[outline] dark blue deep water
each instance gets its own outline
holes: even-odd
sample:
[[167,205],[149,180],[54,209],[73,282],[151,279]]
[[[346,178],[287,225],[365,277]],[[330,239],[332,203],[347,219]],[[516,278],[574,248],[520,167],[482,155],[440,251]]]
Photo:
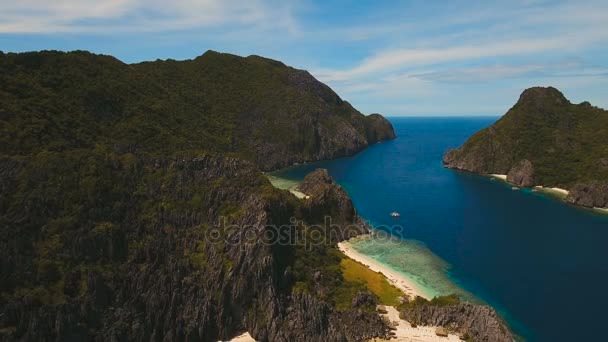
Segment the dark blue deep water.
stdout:
[[442,154],[448,149],[459,146],[474,132],[491,124],[497,118],[392,118],[398,136],[396,140],[375,145],[353,157],[301,166],[281,172],[280,177],[299,179],[314,168],[323,167],[350,193],[360,215],[376,224],[394,224],[388,213],[395,210],[401,213],[400,224],[405,227],[404,238],[422,241],[430,250],[450,264],[449,277],[460,286],[499,310],[517,334],[531,341],[580,341],[606,339],[605,329],[608,319],[608,217],[592,213],[528,191],[514,191],[502,182],[475,175],[444,169],[441,163]]

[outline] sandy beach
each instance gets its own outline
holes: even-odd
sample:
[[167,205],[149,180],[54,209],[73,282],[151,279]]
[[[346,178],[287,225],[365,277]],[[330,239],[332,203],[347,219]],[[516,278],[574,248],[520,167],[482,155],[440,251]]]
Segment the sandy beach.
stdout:
[[[555,187],[534,186],[533,189],[535,189],[539,191],[550,193],[562,197],[566,197],[569,193],[569,191],[561,188]],[[507,179],[507,175],[501,174],[489,174],[490,177],[502,180],[503,181],[508,182]]]
[[256,342],[247,331],[244,333],[235,337],[228,341],[226,342]]
[[293,180],[285,179],[270,175],[266,175],[269,180],[273,186],[279,189],[287,190],[299,199],[307,199],[311,197],[307,195],[296,189],[298,188],[299,182]]
[[348,257],[364,265],[373,271],[383,274],[388,279],[391,284],[400,289],[405,293],[412,298],[419,296],[430,300],[432,298],[421,290],[417,284],[410,279],[373,259],[358,252],[350,245],[348,241],[338,243],[338,248]]
[[491,177],[499,179],[505,181],[507,180],[507,175],[499,174],[490,174]]
[[564,189],[555,187],[551,187],[535,186],[534,189],[536,189],[540,191],[543,191],[557,195],[558,195],[561,197],[566,197],[569,193],[569,191]]

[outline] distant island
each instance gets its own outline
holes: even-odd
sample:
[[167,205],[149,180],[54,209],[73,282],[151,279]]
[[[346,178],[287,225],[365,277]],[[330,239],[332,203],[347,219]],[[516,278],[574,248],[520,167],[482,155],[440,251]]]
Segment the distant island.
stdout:
[[[209,341],[226,340],[244,334],[261,341],[358,341],[391,338],[392,324],[376,312],[379,304],[397,305],[401,315],[414,324],[438,325],[438,334],[459,333],[463,339],[483,341],[511,341],[511,333],[495,311],[486,306],[463,303],[453,296],[430,299],[409,298],[383,277],[348,258],[336,248],[338,243],[369,232],[346,193],[323,169],[311,173],[299,187],[300,198],[274,187],[262,172],[301,163],[351,155],[376,142],[395,138],[392,124],[379,114],[363,115],[308,73],[259,56],[242,57],[210,51],[193,60],[126,64],[114,58],[81,51],[67,53],[48,51],[0,55],[0,238],[1,276],[0,336],[2,340],[82,340]],[[381,283],[391,296],[385,297],[360,279],[363,273]],[[334,226],[323,226],[325,216],[332,216]],[[397,303],[395,293],[403,294]]]
[[443,162],[445,167],[500,177],[517,186],[526,187],[535,187],[542,191],[553,188],[570,203],[589,208],[608,208],[608,154],[606,137],[608,137],[608,111],[594,106],[587,102],[574,104],[567,100],[561,92],[552,87],[534,87],[524,91],[515,105],[493,125],[474,134],[461,147],[449,151],[444,155]]

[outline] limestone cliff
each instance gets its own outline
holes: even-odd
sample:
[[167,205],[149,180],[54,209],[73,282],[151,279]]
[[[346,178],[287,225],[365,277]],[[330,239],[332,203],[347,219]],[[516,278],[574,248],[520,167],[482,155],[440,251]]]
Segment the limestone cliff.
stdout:
[[438,305],[421,305],[405,308],[400,313],[403,318],[410,322],[424,325],[443,326],[464,336],[469,336],[473,341],[480,342],[514,342],[514,337],[496,311],[488,306],[465,303],[458,304]]
[[[338,311],[332,297],[318,295],[339,290],[343,280],[324,270],[340,263],[328,255],[326,260],[306,262],[308,268],[298,269],[302,253],[313,253],[294,241],[283,239],[305,230],[309,220],[306,213],[300,215],[299,202],[286,192],[274,189],[252,164],[237,159],[213,156],[183,157],[175,159],[149,159],[145,156],[111,157],[84,152],[76,160],[95,160],[96,171],[79,171],[70,179],[64,179],[61,167],[70,168],[73,161],[61,155],[45,156],[48,161],[32,160],[25,163],[5,159],[0,168],[3,177],[17,183],[11,194],[13,200],[2,218],[2,283],[3,303],[0,309],[0,324],[3,340],[49,341],[66,340],[218,341],[248,330],[259,341],[358,341],[386,335],[387,327],[377,314],[355,301]],[[76,186],[84,179],[81,172],[98,172],[115,182],[96,190],[91,198]],[[325,200],[340,204],[335,208],[342,213],[353,209],[348,200],[328,194]],[[21,196],[31,187],[42,193],[61,193],[63,197]],[[315,253],[329,253],[332,246],[317,240]],[[314,291],[294,290],[294,284],[306,282]],[[318,206],[319,214],[331,215],[333,211]],[[301,219],[304,225],[292,226],[291,218]],[[91,209],[96,200],[103,200],[96,211]],[[305,280],[310,273],[316,274],[316,279]],[[62,217],[67,209],[74,218]]]
[[359,216],[358,216],[350,198],[344,189],[333,181],[326,169],[317,169],[306,176],[298,189],[309,196],[302,202],[302,209],[303,213],[311,223],[317,223],[330,224],[329,234],[332,242],[337,242],[345,240],[358,235],[368,233],[366,226]]

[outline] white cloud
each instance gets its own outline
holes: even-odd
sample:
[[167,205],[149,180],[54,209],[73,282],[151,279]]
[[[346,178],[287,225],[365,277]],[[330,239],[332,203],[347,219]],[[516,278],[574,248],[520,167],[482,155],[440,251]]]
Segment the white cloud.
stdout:
[[72,32],[81,33],[156,32],[228,25],[264,28],[271,27],[293,32],[297,32],[297,26],[292,14],[289,2],[254,0],[243,1],[227,0],[104,0],[26,0],[22,1],[0,1],[0,33],[53,33]]
[[412,74],[409,76],[429,81],[458,83],[475,82],[480,82],[503,79],[514,78],[549,78],[553,77],[558,78],[603,77],[608,77],[608,68],[590,66],[580,61],[567,61],[558,63],[514,64],[506,64],[486,65],[474,67],[462,68],[453,68],[442,70],[421,72]]
[[362,61],[359,65],[347,70],[317,70],[316,74],[321,80],[329,82],[336,81],[344,81],[373,73],[386,72],[402,68],[410,68],[441,63],[465,60],[473,60],[491,57],[522,55],[537,53],[555,50],[574,50],[586,45],[607,39],[608,31],[594,31],[579,32],[571,34],[545,38],[523,39],[508,41],[498,43],[494,42],[477,44],[473,42],[467,43],[457,46],[435,48],[409,49],[399,49],[381,52]]

